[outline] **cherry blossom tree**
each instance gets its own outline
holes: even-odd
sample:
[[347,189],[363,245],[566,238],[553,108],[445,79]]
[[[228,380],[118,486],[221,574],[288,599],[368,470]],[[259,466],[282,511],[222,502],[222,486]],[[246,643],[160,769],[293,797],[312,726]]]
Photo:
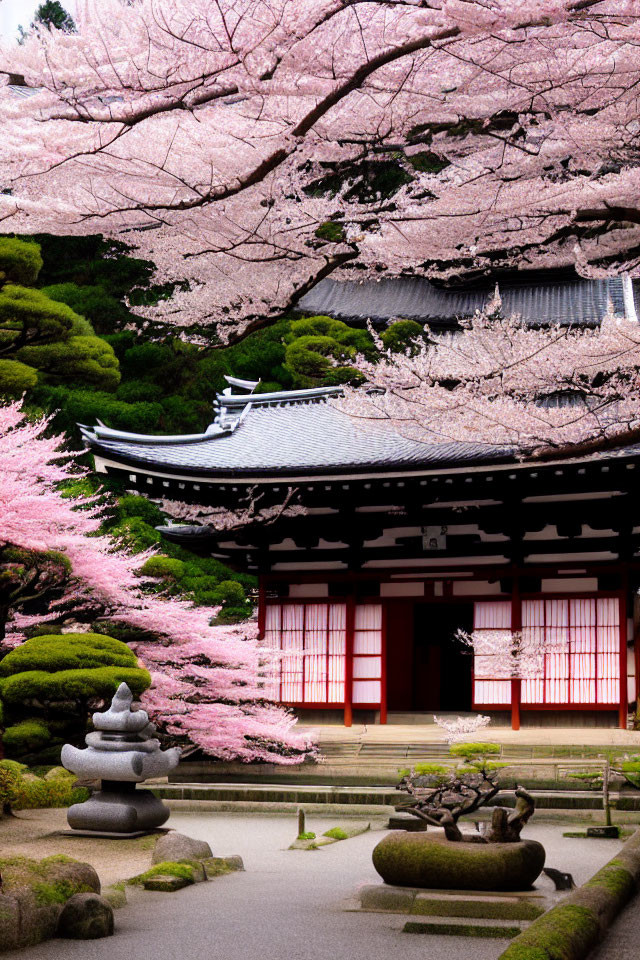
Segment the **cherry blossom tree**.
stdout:
[[4,615],[12,605],[15,615],[8,625],[10,642],[20,642],[20,630],[46,619],[89,608],[91,616],[122,624],[136,635],[135,649],[152,675],[154,685],[145,697],[150,712],[169,734],[183,737],[215,757],[298,763],[310,746],[294,728],[295,720],[285,709],[268,702],[262,679],[271,654],[257,642],[254,624],[212,628],[209,623],[216,611],[145,592],[145,580],[137,573],[149,555],[130,556],[97,532],[101,522],[101,508],[94,498],[69,499],[60,485],[78,475],[60,450],[61,437],[49,435],[47,419],[27,420],[19,402],[0,406],[0,581],[17,577],[15,551],[44,556],[55,569],[41,574],[48,610],[31,612],[30,602],[38,591],[38,581],[29,580],[28,591],[12,595]]
[[453,333],[428,330],[405,353],[391,353],[372,330],[380,353],[371,361],[360,356],[355,365],[366,381],[363,389],[345,388],[345,397],[338,405],[365,428],[370,422],[387,423],[397,431],[425,443],[471,443],[486,447],[487,455],[547,458],[593,453],[640,440],[640,327],[637,321],[618,318],[611,313],[593,330],[570,326],[535,326],[516,317],[503,317],[498,292],[486,309]]
[[323,276],[416,274],[452,280],[510,268],[576,266],[584,276],[624,269],[640,275],[640,234],[637,89],[640,76],[640,0],[271,0],[83,0],[78,4],[77,35],[45,30],[0,52],[7,85],[0,89],[0,213],[7,231],[117,234],[157,264],[160,281],[188,281],[190,286],[151,312],[154,320],[233,338],[281,313]]

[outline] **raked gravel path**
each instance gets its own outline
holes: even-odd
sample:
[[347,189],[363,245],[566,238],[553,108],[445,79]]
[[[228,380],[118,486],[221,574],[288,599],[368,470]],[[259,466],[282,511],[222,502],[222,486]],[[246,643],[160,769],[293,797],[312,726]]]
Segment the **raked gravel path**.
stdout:
[[[26,950],[4,954],[7,960],[190,960],[393,960],[469,960],[497,960],[507,942],[402,934],[405,916],[350,912],[344,906],[360,884],[380,881],[371,864],[371,849],[384,834],[378,829],[315,851],[286,851],[295,833],[295,816],[215,813],[173,813],[170,823],[174,829],[209,841],[215,855],[241,854],[247,870],[170,894],[137,891],[129,894],[129,905],[116,913],[116,937],[95,941],[54,940]],[[561,838],[564,827],[540,824],[531,826],[526,834],[547,844],[549,865],[570,870],[580,884],[619,850],[617,841],[588,842]],[[307,828],[319,834],[337,820],[307,817]],[[617,954],[616,960],[628,959]]]

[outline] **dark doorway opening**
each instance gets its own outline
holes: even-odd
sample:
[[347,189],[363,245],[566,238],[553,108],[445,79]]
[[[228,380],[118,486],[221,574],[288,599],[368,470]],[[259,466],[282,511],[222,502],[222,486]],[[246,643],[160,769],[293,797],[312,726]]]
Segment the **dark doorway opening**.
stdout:
[[473,628],[473,603],[434,603],[415,605],[413,698],[413,711],[470,711],[472,703],[472,657],[469,650],[454,637],[458,628],[470,632]]

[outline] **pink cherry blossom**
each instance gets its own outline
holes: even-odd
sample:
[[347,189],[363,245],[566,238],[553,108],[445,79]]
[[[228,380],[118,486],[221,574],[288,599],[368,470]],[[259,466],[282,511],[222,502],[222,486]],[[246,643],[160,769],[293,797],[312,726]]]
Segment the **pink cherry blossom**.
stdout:
[[61,453],[62,437],[49,435],[47,419],[27,420],[18,402],[0,406],[0,545],[12,545],[33,551],[53,550],[65,554],[71,562],[72,573],[65,595],[44,618],[15,614],[9,645],[22,639],[24,628],[50,620],[57,611],[97,605],[103,617],[140,629],[144,639],[133,645],[145,666],[153,673],[153,687],[142,699],[154,719],[168,732],[186,738],[214,757],[298,763],[310,745],[295,729],[295,719],[288,711],[268,701],[262,677],[273,654],[258,643],[255,623],[212,627],[209,622],[218,611],[145,592],[139,570],[148,554],[129,555],[98,531],[101,523],[100,507],[92,498],[72,499],[64,496],[58,486],[78,474],[69,463],[70,455]]
[[[135,308],[144,318],[172,326],[202,343],[213,331],[228,339],[278,316],[322,276],[417,275],[454,279],[505,268],[576,266],[585,275],[626,269],[640,276],[640,170],[637,160],[640,0],[269,0],[83,0],[77,12],[78,35],[43,30],[20,47],[8,43],[0,51],[0,67],[27,85],[0,87],[0,215],[7,231],[111,234],[132,243],[139,255],[156,262],[159,282],[188,280],[189,287],[154,308]],[[348,171],[355,164],[400,157],[408,180],[390,196],[360,196]],[[344,172],[343,182],[330,190],[306,190],[330,171]],[[330,217],[344,228],[333,241],[315,234]]]

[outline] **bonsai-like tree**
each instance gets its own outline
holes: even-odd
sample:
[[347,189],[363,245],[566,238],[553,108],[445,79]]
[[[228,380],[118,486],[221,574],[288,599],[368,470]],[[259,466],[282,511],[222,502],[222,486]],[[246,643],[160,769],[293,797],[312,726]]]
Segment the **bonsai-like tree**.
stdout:
[[411,801],[396,806],[396,811],[407,812],[432,825],[444,828],[446,839],[455,842],[466,841],[483,843],[518,842],[523,827],[534,812],[534,800],[523,787],[516,787],[516,807],[511,813],[501,806],[494,807],[490,828],[483,833],[463,834],[458,824],[460,818],[471,814],[489,803],[499,793],[498,772],[501,766],[488,758],[498,753],[499,747],[494,744],[460,744],[450,747],[451,755],[464,758],[464,764],[455,768],[419,766],[404,776],[397,788],[410,794]]

